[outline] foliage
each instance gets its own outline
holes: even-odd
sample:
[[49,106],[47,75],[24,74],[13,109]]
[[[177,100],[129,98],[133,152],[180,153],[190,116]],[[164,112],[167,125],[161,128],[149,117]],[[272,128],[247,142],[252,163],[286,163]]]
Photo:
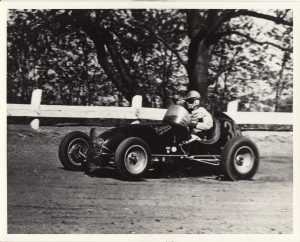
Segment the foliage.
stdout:
[[[292,111],[292,27],[290,23],[292,19],[291,10],[270,10],[263,12],[246,10],[196,10],[192,11],[165,9],[114,10],[110,9],[102,10],[32,10],[10,10],[7,29],[8,35],[8,63],[7,80],[8,102],[19,103],[29,103],[32,90],[36,88],[43,88],[43,103],[73,105],[127,105],[134,94],[141,94],[144,98],[146,106],[166,106],[182,97],[187,89],[195,87],[207,97],[207,104],[211,103],[211,109],[223,109],[228,101],[240,98],[242,102],[241,106],[242,110],[281,111]],[[200,58],[204,61],[204,65],[199,67],[193,58]],[[193,75],[194,70],[198,71],[204,69],[202,76]],[[216,23],[224,16],[228,17],[216,27]],[[209,55],[204,55],[206,50],[210,50]],[[199,46],[204,42],[207,46]]]

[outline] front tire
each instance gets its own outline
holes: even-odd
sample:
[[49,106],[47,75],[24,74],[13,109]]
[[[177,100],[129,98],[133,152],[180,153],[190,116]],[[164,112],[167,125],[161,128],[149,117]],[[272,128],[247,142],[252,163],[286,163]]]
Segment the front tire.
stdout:
[[115,161],[116,167],[119,172],[122,176],[124,178],[128,180],[132,180],[139,179],[148,171],[150,165],[151,157],[151,152],[149,147],[145,141],[139,138],[135,137],[130,137],[121,142],[116,151],[115,156]]
[[80,131],[73,131],[65,136],[62,140],[60,144],[58,153],[61,164],[63,165],[65,169],[73,171],[79,171],[83,170],[83,164],[86,158],[86,156],[89,144],[89,136],[86,134]]
[[259,164],[259,155],[257,147],[251,140],[245,137],[238,136],[232,139],[227,142],[222,152],[221,159],[221,168],[222,172],[225,177],[225,179],[234,181],[237,180],[248,180],[252,178],[256,174]]

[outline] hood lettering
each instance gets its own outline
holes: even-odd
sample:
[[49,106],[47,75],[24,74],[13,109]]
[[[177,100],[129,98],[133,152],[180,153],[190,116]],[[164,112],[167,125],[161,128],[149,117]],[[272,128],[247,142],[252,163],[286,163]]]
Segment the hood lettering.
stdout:
[[158,135],[161,135],[165,133],[171,129],[171,126],[169,125],[166,125],[162,126],[153,126],[153,127],[155,131]]

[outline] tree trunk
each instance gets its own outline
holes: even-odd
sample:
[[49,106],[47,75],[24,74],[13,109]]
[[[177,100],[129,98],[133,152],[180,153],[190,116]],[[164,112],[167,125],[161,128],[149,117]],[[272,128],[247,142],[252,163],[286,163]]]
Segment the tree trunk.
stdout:
[[[188,90],[194,90],[198,91],[201,95],[203,103],[207,103],[207,94],[209,85],[211,84],[209,78],[209,64],[211,60],[212,50],[215,46],[211,43],[206,43],[208,41],[193,39],[190,45],[188,56],[189,61],[188,62],[188,71],[189,83]],[[192,43],[193,41],[196,43]]]
[[89,15],[86,15],[84,11],[79,10],[73,11],[73,15],[72,15],[75,20],[74,24],[82,29],[89,37],[95,44],[95,48],[97,53],[98,61],[108,78],[117,88],[124,96],[130,103],[133,96],[137,94],[137,90],[135,90],[135,83],[132,79],[130,75],[126,65],[119,54],[114,44],[114,41],[112,37],[110,32],[101,26],[101,21],[99,16],[97,15],[96,19],[100,22],[96,23],[92,21]]
[[216,21],[217,17],[216,13],[214,11],[206,18],[200,14],[197,10],[187,10],[187,19],[189,31],[189,36],[191,40],[189,47],[188,56],[188,66],[187,68],[189,80],[189,84],[188,89],[198,91],[201,95],[205,103],[207,96],[208,85],[210,85],[208,75],[209,77],[209,64],[211,60],[212,52],[214,48],[216,40],[214,34],[212,30]]
[[282,86],[282,82],[283,74],[286,64],[288,60],[288,54],[289,53],[285,52],[282,59],[281,68],[278,75],[278,80],[276,84],[275,90],[276,94],[275,101],[275,112],[279,112],[280,110],[280,105],[279,107],[280,102],[280,98]]
[[189,84],[189,89],[192,90],[196,90],[200,92],[201,96],[206,97],[207,93],[207,89],[209,85],[208,78],[208,69],[209,57],[208,52],[205,47],[200,44],[198,48],[195,51],[196,55],[195,57],[191,56],[189,56],[188,70]]

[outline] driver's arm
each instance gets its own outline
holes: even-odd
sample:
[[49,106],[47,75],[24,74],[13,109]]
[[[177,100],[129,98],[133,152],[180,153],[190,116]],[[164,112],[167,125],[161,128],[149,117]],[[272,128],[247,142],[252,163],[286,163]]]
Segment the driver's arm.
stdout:
[[204,108],[200,107],[200,108],[192,112],[192,119],[194,124],[194,128],[201,130],[207,130],[213,127],[213,119],[210,113]]

